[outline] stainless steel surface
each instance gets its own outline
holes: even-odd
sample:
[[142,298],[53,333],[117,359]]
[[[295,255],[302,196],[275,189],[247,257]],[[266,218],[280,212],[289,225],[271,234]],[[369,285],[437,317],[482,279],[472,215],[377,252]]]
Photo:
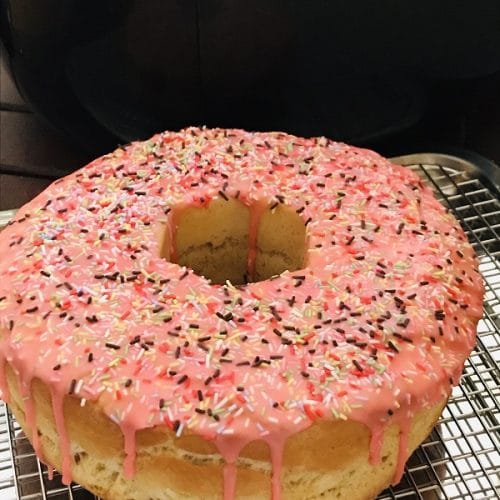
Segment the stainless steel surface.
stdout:
[[[394,158],[394,162],[406,165],[417,171],[434,189],[438,197],[453,213],[461,223],[480,259],[480,267],[486,286],[484,317],[479,323],[477,346],[466,363],[460,387],[454,388],[452,396],[438,424],[426,441],[417,449],[408,462],[401,483],[384,491],[377,499],[381,500],[417,498],[421,499],[476,500],[500,498],[500,247],[500,203],[498,199],[500,169],[483,159],[468,155],[462,157],[427,153]],[[47,470],[35,457],[31,446],[6,407],[0,402],[0,496],[1,500],[79,499],[91,500],[97,498],[76,485],[67,488],[61,484],[59,474],[55,473],[53,480],[49,480]],[[0,212],[0,228],[15,213]]]

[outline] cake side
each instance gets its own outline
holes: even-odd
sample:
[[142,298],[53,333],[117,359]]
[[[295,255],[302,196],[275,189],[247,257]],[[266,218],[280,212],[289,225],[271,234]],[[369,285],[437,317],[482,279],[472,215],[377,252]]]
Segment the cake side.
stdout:
[[[137,434],[137,459],[136,474],[132,480],[126,479],[123,472],[124,448],[122,431],[99,408],[98,404],[90,402],[82,406],[78,399],[66,396],[64,406],[65,421],[71,442],[71,470],[74,480],[106,500],[178,500],[182,498],[203,498],[217,500],[223,497],[223,459],[214,444],[192,434],[179,438],[167,427],[143,430]],[[362,500],[372,498],[392,481],[398,461],[399,447],[399,428],[395,423],[385,428],[379,464],[370,463],[370,430],[362,424],[349,420],[317,422],[305,430],[290,437],[285,447],[281,480],[283,498],[294,500],[326,498]],[[237,462],[236,498],[256,500],[271,497],[271,469],[269,449],[266,443],[259,441],[249,444],[243,449]],[[62,462],[49,389],[40,380],[33,380],[32,393],[36,407],[37,423],[44,460],[60,471]],[[412,421],[408,437],[408,453],[412,452],[432,430],[445,404],[445,400],[416,414]],[[26,426],[25,412],[18,381],[12,369],[7,366],[7,380],[12,399],[9,406],[29,438],[31,432]]]

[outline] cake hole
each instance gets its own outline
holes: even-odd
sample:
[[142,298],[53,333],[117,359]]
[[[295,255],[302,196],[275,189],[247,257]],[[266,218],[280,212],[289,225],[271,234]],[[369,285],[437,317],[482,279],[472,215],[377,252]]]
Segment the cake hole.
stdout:
[[304,267],[306,240],[306,228],[303,220],[291,207],[261,202],[248,206],[236,199],[222,199],[216,198],[207,205],[173,209],[170,221],[170,230],[164,231],[160,257],[190,268],[197,274],[205,277],[215,284],[224,284],[227,280],[236,285],[266,280],[287,270],[295,271]]

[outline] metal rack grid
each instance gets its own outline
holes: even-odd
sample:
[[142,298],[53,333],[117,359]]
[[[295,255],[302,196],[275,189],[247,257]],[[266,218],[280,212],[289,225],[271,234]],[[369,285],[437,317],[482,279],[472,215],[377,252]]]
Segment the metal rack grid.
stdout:
[[[450,209],[461,223],[480,259],[480,267],[486,286],[484,315],[479,324],[477,346],[465,365],[461,385],[453,389],[453,394],[436,427],[428,438],[415,452],[407,463],[403,480],[396,486],[389,488],[379,495],[378,500],[402,499],[422,499],[475,500],[500,498],[500,267],[500,190],[500,169],[482,159],[465,155],[461,157],[437,154],[422,154],[397,157],[394,162],[409,166],[418,172],[434,189],[441,202]],[[0,498],[4,500],[17,499],[28,500],[55,499],[95,500],[98,498],[76,485],[62,486],[58,473],[50,481],[46,467],[37,460],[28,441],[5,405],[0,402]],[[4,224],[13,213],[0,212],[0,228],[4,217]]]

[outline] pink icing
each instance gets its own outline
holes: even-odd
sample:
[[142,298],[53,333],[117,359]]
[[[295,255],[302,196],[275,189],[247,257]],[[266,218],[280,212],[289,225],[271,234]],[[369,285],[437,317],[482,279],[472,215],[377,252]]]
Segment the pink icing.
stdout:
[[63,484],[71,484],[71,452],[70,443],[64,420],[63,407],[63,400],[64,394],[61,394],[56,388],[52,388],[51,393],[52,406],[54,414],[54,419],[59,440],[60,455],[62,458],[62,480]]
[[136,429],[130,426],[126,426],[122,425],[122,429],[124,437],[124,451],[125,455],[124,464],[124,471],[125,477],[129,479],[133,478],[135,471],[136,445],[135,430]]
[[385,426],[378,423],[370,427],[370,439],[369,456],[369,460],[372,465],[379,465],[381,458],[381,452],[383,441]]
[[225,464],[223,469],[224,489],[224,500],[231,500],[235,497],[237,473],[236,462],[241,451],[249,441],[247,439],[237,438],[216,438],[215,442],[220,454],[225,459]]
[[400,431],[399,432],[400,434],[398,456],[396,467],[394,474],[393,480],[393,484],[398,484],[401,480],[404,472],[404,468],[408,455],[408,440],[411,423],[411,420],[407,418],[399,418]]
[[277,500],[281,497],[281,477],[283,457],[286,440],[288,436],[285,435],[274,434],[268,437],[267,442],[270,447],[272,471],[271,483],[272,499]]
[[[125,477],[133,476],[136,431],[165,424],[179,436],[186,429],[214,442],[226,463],[224,470],[225,500],[233,498],[236,485],[236,460],[243,446],[257,438],[269,443],[271,455],[273,499],[279,499],[283,449],[287,437],[311,425],[317,419],[354,419],[371,429],[370,461],[378,463],[384,428],[393,422],[400,424],[400,450],[394,479],[399,480],[408,454],[407,437],[412,416],[447,396],[475,342],[475,326],[482,313],[482,284],[474,254],[457,222],[448,214],[413,172],[392,164],[375,153],[320,138],[304,139],[281,133],[254,133],[190,128],[177,133],[166,132],[106,155],[53,185],[20,211],[13,222],[0,236],[0,367],[8,360],[27,387],[35,376],[50,386],[63,463],[63,481],[71,481],[71,454],[62,411],[63,395],[98,401],[105,413],[123,429]],[[162,222],[171,235],[175,235],[175,208],[188,205],[203,206],[220,195],[221,190],[251,207],[249,271],[252,276],[260,208],[280,201],[298,211],[307,227],[306,269],[283,273],[275,279],[239,287],[213,285],[193,272],[160,258],[158,233]],[[34,427],[34,412],[27,402],[28,425]],[[7,398],[6,384],[1,374],[0,387]]]
[[6,378],[6,361],[5,357],[1,357],[0,360],[0,398],[8,404],[10,403],[10,393],[8,389]]
[[36,422],[35,410],[33,398],[31,396],[30,392],[31,380],[26,381],[22,381],[21,390],[21,395],[24,401],[25,409],[26,425],[28,429],[31,434],[31,442],[34,450],[37,455],[43,460],[42,452],[41,448],[40,439],[37,431]]
[[255,277],[255,267],[257,252],[257,237],[260,219],[267,206],[265,203],[255,203],[251,205],[250,214],[250,218],[248,238],[248,260],[247,265],[249,281],[253,281]]

